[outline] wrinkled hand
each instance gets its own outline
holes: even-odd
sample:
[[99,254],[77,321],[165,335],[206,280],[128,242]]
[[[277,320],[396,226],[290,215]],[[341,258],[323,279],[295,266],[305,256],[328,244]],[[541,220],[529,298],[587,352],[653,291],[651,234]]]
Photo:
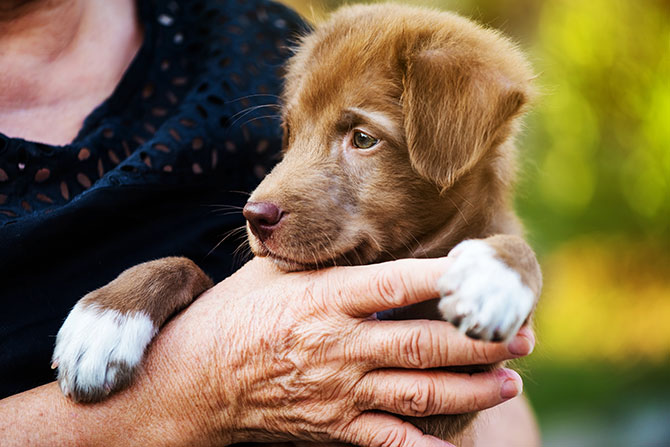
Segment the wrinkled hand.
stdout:
[[494,363],[530,353],[533,342],[532,333],[524,328],[510,345],[476,342],[461,335],[448,323],[440,321],[377,321],[373,313],[437,297],[437,279],[448,266],[448,259],[404,260],[369,266],[334,268],[315,272],[279,273],[267,260],[253,259],[238,272],[201,296],[193,305],[168,325],[150,351],[142,381],[150,380],[158,389],[153,404],[168,423],[153,425],[178,436],[188,445],[237,442],[294,440],[337,441],[368,446],[450,445],[428,435],[389,413],[413,416],[469,412],[491,407],[519,394],[522,381],[514,371],[504,369],[473,375],[420,370],[444,366]]

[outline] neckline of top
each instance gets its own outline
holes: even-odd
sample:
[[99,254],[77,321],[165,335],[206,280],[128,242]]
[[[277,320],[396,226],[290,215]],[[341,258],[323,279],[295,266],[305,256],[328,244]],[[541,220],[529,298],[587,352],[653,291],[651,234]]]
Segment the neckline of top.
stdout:
[[51,144],[33,141],[18,137],[9,137],[0,131],[0,151],[28,145],[43,147],[64,149],[75,146],[93,132],[102,119],[109,114],[109,110],[122,110],[137,89],[142,79],[141,74],[145,72],[148,67],[154,52],[156,37],[156,29],[151,19],[154,13],[153,1],[140,0],[136,2],[140,24],[143,28],[144,34],[142,44],[111,94],[101,103],[92,110],[85,118],[81,128],[75,137],[70,143],[63,145]]

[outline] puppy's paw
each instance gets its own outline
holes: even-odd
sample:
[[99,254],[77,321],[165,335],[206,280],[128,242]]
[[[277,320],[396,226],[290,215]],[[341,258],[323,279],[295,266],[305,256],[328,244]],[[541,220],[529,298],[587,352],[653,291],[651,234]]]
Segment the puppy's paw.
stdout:
[[83,304],[79,301],[70,313],[58,333],[53,358],[52,368],[58,368],[58,381],[63,394],[77,402],[94,402],[102,400],[110,393],[121,389],[129,384],[142,359],[145,349],[157,331],[153,321],[145,314],[141,312],[122,313],[117,310],[103,308],[95,304]]
[[531,312],[534,302],[533,292],[523,283],[520,274],[495,257],[495,251],[490,245],[480,240],[467,240],[457,245],[448,256],[453,259],[448,272],[439,279],[438,286],[442,297],[439,304],[439,309],[445,320],[451,322],[470,337],[477,339],[499,341],[511,339],[518,331]]

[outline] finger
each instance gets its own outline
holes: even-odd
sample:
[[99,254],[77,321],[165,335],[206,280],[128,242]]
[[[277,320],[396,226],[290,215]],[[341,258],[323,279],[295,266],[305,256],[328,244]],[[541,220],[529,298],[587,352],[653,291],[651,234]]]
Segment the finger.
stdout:
[[508,350],[514,355],[519,357],[528,355],[533,352],[535,344],[535,336],[533,331],[529,325],[524,325],[518,332],[516,337],[511,340],[508,345]]
[[444,274],[451,260],[447,258],[436,259],[405,259],[378,264],[330,269],[327,274],[329,275],[329,287],[333,287],[339,292],[332,295],[337,296],[335,304],[338,308],[350,316],[359,317],[369,316],[376,312],[401,307],[439,297],[437,282],[440,276]]
[[376,370],[369,373],[359,382],[356,393],[362,410],[379,410],[407,416],[421,417],[439,414],[458,414],[484,410],[499,404],[520,394],[522,389],[522,378],[515,372],[509,369],[500,368],[492,371],[474,374],[456,373],[440,371]]
[[345,427],[340,435],[342,440],[355,445],[375,447],[456,447],[450,443],[429,435],[424,434],[418,429],[409,423],[403,421],[392,415],[372,412],[364,412]]
[[472,339],[462,334],[451,324],[443,321],[429,320],[388,321],[366,320],[359,324],[355,339],[360,343],[351,343],[350,348],[352,360],[364,362],[372,369],[389,367],[419,369],[454,366],[492,364],[526,355],[532,351],[534,343],[532,331],[525,326],[509,344],[485,342]]

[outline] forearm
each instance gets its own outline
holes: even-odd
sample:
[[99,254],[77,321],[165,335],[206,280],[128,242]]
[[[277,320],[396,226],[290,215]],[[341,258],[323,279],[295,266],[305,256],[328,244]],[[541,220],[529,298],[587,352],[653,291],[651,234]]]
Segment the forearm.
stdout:
[[[525,396],[521,395],[496,407],[483,411],[468,430],[463,435],[457,445],[469,445],[477,447],[485,447],[495,445],[535,447],[542,444],[538,425],[529,403]],[[514,426],[514,431],[508,428]]]
[[107,417],[100,407],[93,408],[74,404],[63,396],[55,382],[45,385],[5,399],[0,402],[0,438],[5,446],[41,446],[46,445],[59,446],[98,445],[102,444],[101,432],[110,426],[109,421],[105,422]]
[[[186,388],[182,382],[190,380],[188,369],[173,363],[173,358],[185,343],[183,339],[185,331],[193,330],[189,324],[170,324],[156,339],[150,348],[144,366],[144,371],[130,388],[96,404],[76,404],[64,396],[55,382],[0,400],[0,446],[105,446],[114,445],[135,446],[185,445],[192,446],[208,442],[206,430],[201,430],[199,421],[193,420],[192,413],[195,406],[202,407],[208,404],[203,401],[194,403],[194,397],[184,392]],[[179,319],[187,323],[192,319],[182,314]],[[224,425],[222,420],[226,417],[219,413],[220,427]],[[216,433],[225,438],[226,433]]]
[[[0,438],[3,446],[85,446],[178,444],[178,436],[165,420],[156,427],[156,419],[152,418],[152,427],[141,423],[143,412],[153,411],[142,404],[123,396],[95,405],[76,404],[63,396],[56,383],[51,383],[0,401]],[[160,433],[159,437],[153,437],[154,433]]]

